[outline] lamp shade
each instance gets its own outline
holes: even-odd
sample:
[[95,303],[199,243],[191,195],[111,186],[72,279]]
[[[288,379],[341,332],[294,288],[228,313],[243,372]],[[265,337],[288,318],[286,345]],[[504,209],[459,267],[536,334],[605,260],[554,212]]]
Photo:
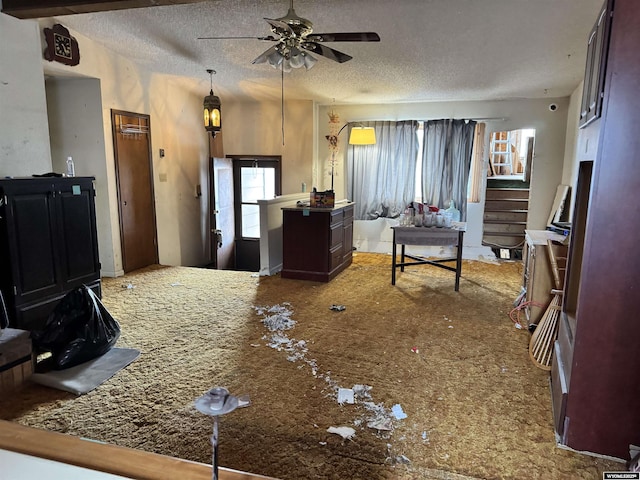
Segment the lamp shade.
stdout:
[[211,80],[211,89],[209,95],[204,98],[203,107],[203,117],[205,130],[211,133],[213,138],[221,129],[221,103],[219,97],[215,96],[213,90],[213,84],[212,80],[215,70],[207,69]]
[[375,131],[373,127],[352,127],[349,138],[349,144],[354,145],[371,145],[376,144],[376,140]]
[[204,107],[204,126],[207,132],[211,132],[213,136],[221,130],[221,105],[219,97],[213,94],[213,90],[211,90],[210,94],[204,98],[203,109]]

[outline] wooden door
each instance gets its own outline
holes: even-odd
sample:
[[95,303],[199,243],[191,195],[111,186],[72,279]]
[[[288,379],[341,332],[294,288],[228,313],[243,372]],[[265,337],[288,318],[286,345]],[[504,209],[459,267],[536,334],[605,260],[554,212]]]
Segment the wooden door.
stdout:
[[112,110],[112,122],[119,208],[120,229],[123,269],[127,272],[158,263],[157,237],[151,154],[150,127],[150,117],[146,115]]
[[234,201],[233,166],[232,159],[213,157],[210,164],[211,192],[211,218],[210,222],[211,228],[211,246],[213,267],[217,269],[235,269],[235,234]]

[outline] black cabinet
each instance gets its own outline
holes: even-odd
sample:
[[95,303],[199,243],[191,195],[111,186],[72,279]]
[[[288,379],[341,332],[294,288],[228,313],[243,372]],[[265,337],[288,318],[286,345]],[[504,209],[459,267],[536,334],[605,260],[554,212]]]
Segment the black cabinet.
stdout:
[[76,177],[72,178],[21,178],[0,180],[0,287],[8,307],[11,327],[28,330],[41,328],[48,315],[67,292],[75,287],[85,284],[100,295],[100,266],[98,256],[93,177]]
[[592,121],[601,116],[601,110],[604,91],[604,82],[606,74],[607,54],[608,50],[611,22],[613,4],[613,0],[606,0],[599,13],[598,18],[594,26],[589,35],[588,42],[587,56],[581,106],[579,126],[583,127]]

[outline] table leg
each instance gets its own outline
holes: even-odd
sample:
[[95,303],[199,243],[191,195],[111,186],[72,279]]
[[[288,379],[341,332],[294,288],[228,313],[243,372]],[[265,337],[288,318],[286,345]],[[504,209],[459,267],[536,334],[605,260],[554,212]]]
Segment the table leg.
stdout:
[[400,268],[401,272],[404,272],[405,256],[405,244],[402,244],[401,247],[401,266]]
[[457,247],[456,266],[455,289],[455,291],[459,291],[459,284],[461,272],[462,255],[463,245],[463,235],[464,233],[461,229],[458,233],[458,243]]
[[391,284],[395,286],[396,274],[396,246],[395,229],[393,232],[392,257],[392,273]]

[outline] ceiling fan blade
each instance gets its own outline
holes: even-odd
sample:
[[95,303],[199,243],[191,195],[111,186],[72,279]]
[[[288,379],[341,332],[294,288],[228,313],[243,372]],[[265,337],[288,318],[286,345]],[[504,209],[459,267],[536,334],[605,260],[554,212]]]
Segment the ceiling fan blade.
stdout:
[[277,34],[283,36],[295,36],[295,33],[290,26],[286,23],[276,19],[263,18],[272,26],[272,31]]
[[339,63],[343,63],[352,59],[353,57],[324,45],[312,42],[303,42],[300,46],[305,49],[327,58],[335,61]]
[[277,44],[272,46],[252,61],[252,64],[263,63],[267,61],[269,56],[276,52],[279,44]]
[[201,40],[215,40],[238,39],[253,39],[271,41],[275,41],[280,40],[272,36],[261,37],[241,36],[223,36],[219,37],[199,37],[196,39]]
[[308,35],[305,39],[312,42],[379,42],[380,38],[378,34],[374,32],[346,32],[344,33],[315,33]]

